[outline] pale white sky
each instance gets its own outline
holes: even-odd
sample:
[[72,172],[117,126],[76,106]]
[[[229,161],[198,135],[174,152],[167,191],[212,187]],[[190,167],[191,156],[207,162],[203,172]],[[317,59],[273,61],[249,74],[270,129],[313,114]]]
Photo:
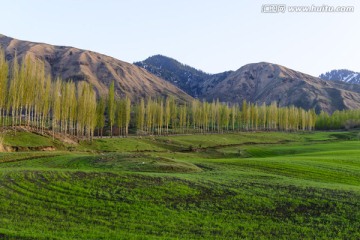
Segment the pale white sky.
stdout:
[[[328,70],[344,68],[360,72],[360,33],[359,29],[360,19],[360,1],[356,0],[335,1],[331,0],[289,0],[281,2],[270,0],[114,0],[13,0],[1,2],[0,33],[15,38],[58,45],[67,45],[99,52],[129,62],[139,61],[156,54],[162,54],[209,73],[216,73],[228,70],[235,70],[248,63],[265,61],[280,64],[316,76]],[[266,14],[261,12],[262,4],[283,3],[287,5],[306,5],[355,6],[355,13],[290,13]]]

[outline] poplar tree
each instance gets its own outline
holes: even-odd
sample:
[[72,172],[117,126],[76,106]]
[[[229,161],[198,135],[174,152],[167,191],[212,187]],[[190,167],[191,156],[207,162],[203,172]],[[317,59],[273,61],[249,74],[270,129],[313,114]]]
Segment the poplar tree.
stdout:
[[[51,107],[51,86],[52,88],[51,77],[49,76],[47,76],[44,85],[44,91],[40,101],[44,104],[42,104],[41,122],[41,131],[43,132],[45,129],[46,123],[49,118],[49,115]],[[77,101],[75,100],[74,100],[75,102]],[[75,111],[76,113],[76,108]]]
[[171,122],[171,127],[173,131],[176,131],[177,125],[178,115],[178,111],[176,103],[174,98],[172,96],[170,99],[170,106]]
[[60,126],[60,133],[61,131],[64,135],[67,131],[67,128],[68,124],[70,109],[70,83],[66,83],[62,82],[61,87],[61,100],[60,98],[61,104],[61,112],[60,117],[61,115]]
[[13,59],[11,79],[9,88],[7,112],[11,109],[12,123],[13,128],[16,124],[15,120],[18,108],[19,108],[19,96],[18,92],[19,84],[19,66],[17,58],[17,54],[15,53],[14,59]]
[[136,126],[139,134],[140,133],[143,131],[144,131],[145,113],[145,103],[143,97],[140,101],[140,102],[136,108]]
[[260,114],[260,122],[263,130],[266,130],[267,127],[266,126],[267,120],[268,122],[267,115],[267,107],[265,103],[265,101],[261,107]]
[[22,109],[24,108],[25,102],[25,86],[26,78],[28,77],[26,72],[26,59],[25,61],[23,60],[20,68],[19,71],[17,82],[17,87],[16,91],[17,97],[16,97],[18,102],[17,105],[15,114],[19,117],[18,118],[16,121],[16,124],[22,125]]
[[158,136],[162,134],[162,130],[163,124],[164,114],[163,101],[161,99],[156,102],[155,111],[155,115],[154,122],[157,129]]
[[43,109],[43,105],[46,104],[45,93],[46,90],[45,85],[46,78],[44,64],[39,61],[34,61],[34,71],[31,67],[27,67],[28,70],[36,72],[34,73],[29,73],[29,79],[26,80],[26,87],[25,94],[27,95],[27,99],[25,105],[25,117],[27,114],[27,126],[31,125],[37,129],[41,129],[41,122],[42,118],[41,117]]
[[116,99],[115,102],[115,123],[118,128],[118,136],[119,136],[123,135],[124,125],[124,119],[125,121],[124,113],[125,115],[124,108],[124,101],[121,99]]
[[210,116],[210,106],[208,102],[204,101],[203,100],[202,107],[202,115],[201,113],[202,117],[203,127],[203,132],[208,132],[209,128]]
[[108,98],[108,115],[110,128],[110,132],[111,138],[113,135],[112,128],[113,128],[115,117],[115,96],[114,81],[112,81],[111,85],[110,83]]
[[56,127],[60,124],[59,123],[61,116],[61,81],[58,77],[53,86],[52,97],[52,123],[53,137],[55,132],[58,128]]
[[127,96],[126,96],[124,104],[124,114],[125,120],[124,118],[125,130],[125,135],[128,136],[130,120],[131,116],[131,101],[129,97]]
[[97,119],[97,127],[99,132],[98,133],[99,136],[103,137],[103,129],[105,125],[105,106],[106,108],[105,99],[102,97],[100,97],[97,107],[96,111]]
[[169,128],[171,117],[171,111],[170,102],[170,98],[168,97],[165,102],[165,107],[164,122],[166,129],[166,134],[170,133],[169,132]]
[[76,128],[77,136],[79,137],[83,137],[85,134],[86,114],[86,97],[85,99],[86,92],[85,94],[86,90],[85,82],[78,82],[77,85],[77,115]]
[[213,100],[212,104],[211,102],[210,113],[210,120],[211,128],[212,132],[214,132],[216,128],[216,122],[217,108],[215,100]]
[[179,107],[179,122],[180,132],[183,133],[184,133],[186,128],[187,128],[187,106],[185,105]]
[[219,99],[217,99],[215,106],[215,112],[216,118],[215,116],[216,127],[219,134],[221,131],[221,107],[219,101]]
[[93,140],[94,132],[97,122],[97,118],[96,113],[97,103],[96,94],[93,88],[90,84],[86,84],[86,94],[85,96],[87,104],[86,114],[87,124],[87,129],[88,139],[90,138],[91,142]]
[[69,134],[75,135],[75,128],[76,128],[75,124],[77,120],[77,108],[76,91],[76,87],[75,83],[71,82],[69,84],[68,96],[69,98],[69,106],[68,104],[69,110],[69,122],[68,120],[69,130],[68,128]]
[[237,118],[237,109],[238,109],[236,105],[233,105],[231,108],[231,130],[233,131],[235,130],[235,126]]
[[193,123],[195,131],[196,132],[201,132],[202,122],[202,116],[201,105],[199,100],[194,100],[191,105],[193,118]]
[[152,100],[151,98],[148,98],[146,106],[146,131],[150,134],[152,133],[153,117],[154,114]]
[[245,130],[248,130],[249,128],[249,122],[250,122],[249,118],[250,118],[248,109],[248,105],[246,101],[247,100],[243,100],[242,107],[242,111],[243,117],[242,117],[244,125]]
[[8,81],[9,67],[7,62],[5,58],[5,54],[1,47],[0,48],[0,118],[2,121],[2,125],[5,126],[5,114],[7,97],[8,85]]

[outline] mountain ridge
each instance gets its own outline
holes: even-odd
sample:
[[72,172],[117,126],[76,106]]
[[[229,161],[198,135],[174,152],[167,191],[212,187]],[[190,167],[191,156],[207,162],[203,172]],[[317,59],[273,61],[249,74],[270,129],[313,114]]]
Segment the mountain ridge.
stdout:
[[188,102],[195,98],[211,101],[218,99],[223,102],[227,102],[231,104],[240,104],[245,101],[259,104],[277,102],[279,106],[288,106],[292,105],[306,109],[314,108],[317,112],[324,111],[331,113],[337,110],[360,108],[360,85],[347,83],[339,81],[328,81],[275,64],[265,62],[253,63],[243,66],[235,71],[229,71],[216,74],[209,74],[173,59],[162,55],[155,55],[145,60],[132,64],[95,52],[67,46],[58,46],[19,40],[0,34],[0,45],[5,51],[7,60],[11,61],[16,53],[19,59],[28,56],[34,59],[39,59],[44,62],[46,71],[54,77],[59,76],[65,80],[86,81],[93,85],[99,94],[106,95],[111,82],[115,80],[115,90],[119,96],[128,96],[133,100],[150,97],[156,98],[160,97],[173,96],[183,102]]
[[28,55],[33,59],[41,59],[45,64],[45,70],[55,78],[59,76],[65,80],[82,81],[86,81],[93,85],[99,95],[106,95],[111,82],[115,81],[115,90],[119,96],[128,96],[133,100],[143,97],[155,97],[173,96],[182,101],[190,101],[192,98],[183,91],[173,85],[134,65],[103,54],[68,46],[56,46],[44,43],[39,43],[15,39],[1,34],[0,37],[0,45],[5,51],[7,60],[12,61],[16,52],[19,60]]
[[[235,71],[230,71],[217,74],[209,74],[197,81],[193,81],[192,86],[183,76],[181,67],[171,73],[179,74],[173,78],[182,80],[184,82],[173,82],[193,97],[210,101],[216,99],[225,102],[241,104],[242,100],[259,104],[265,103],[269,104],[275,100],[279,106],[286,106],[293,105],[307,109],[315,108],[317,112],[324,111],[330,113],[339,110],[356,108],[360,108],[360,87],[356,85],[339,82],[329,82],[313,76],[293,70],[277,64],[262,62],[257,63],[251,63],[244,66]],[[158,54],[143,61],[135,63],[167,81],[171,81],[165,73],[170,69],[166,69],[167,64],[163,61],[178,61]],[[198,75],[203,71],[197,70]],[[156,57],[160,61],[153,61]],[[189,66],[178,62],[182,66]],[[195,68],[187,67],[187,70]],[[155,65],[160,62],[162,65]]]
[[228,71],[216,74],[210,74],[203,71],[182,63],[172,58],[162,55],[158,54],[150,57],[142,61],[134,62],[134,64],[145,69],[150,72],[159,77],[175,85],[183,90],[192,96],[197,98],[202,95],[202,86],[205,82],[210,80],[214,81],[218,81],[228,76],[232,71]]
[[360,84],[360,73],[346,69],[338,69],[336,70],[332,70],[323,74],[319,75],[319,79],[320,78],[324,80],[334,81],[338,81],[355,84]]

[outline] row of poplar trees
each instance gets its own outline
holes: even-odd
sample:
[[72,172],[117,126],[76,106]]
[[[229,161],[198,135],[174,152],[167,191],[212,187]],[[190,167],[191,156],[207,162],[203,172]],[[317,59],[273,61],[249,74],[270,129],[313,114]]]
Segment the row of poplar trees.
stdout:
[[235,104],[231,105],[221,103],[217,100],[210,103],[204,101],[194,100],[189,104],[177,104],[175,100],[171,97],[164,100],[160,99],[156,100],[150,99],[145,100],[141,99],[139,103],[134,106],[134,116],[133,123],[137,130],[138,134],[155,134],[192,133],[200,133],[238,131],[261,130],[270,130],[275,131],[280,130],[284,131],[313,130],[315,125],[316,115],[313,110],[307,111],[293,106],[279,108],[275,101],[270,105],[260,105],[243,102],[241,107]]
[[203,133],[215,132],[260,130],[285,131],[311,130],[315,128],[316,114],[312,109],[308,111],[293,106],[287,107],[278,107],[276,103],[258,105],[244,101],[241,106],[235,104],[231,105],[222,103],[218,101],[209,102],[194,100],[190,103],[178,103],[173,97],[153,99],[140,99],[136,104],[132,104],[129,97],[120,98],[115,95],[114,81],[110,84],[108,96],[104,97],[97,97],[93,87],[89,84],[83,81],[76,83],[69,81],[64,81],[60,78],[52,79],[45,71],[44,63],[40,61],[32,61],[28,56],[19,64],[16,55],[11,65],[6,61],[4,51],[0,50],[0,121],[3,126],[22,126],[36,128],[39,132],[50,131],[54,134],[65,134],[92,139],[96,129],[99,136],[107,135],[111,136],[116,135],[127,136],[130,128],[139,135],[154,134]]
[[38,61],[33,61],[28,57],[24,59],[20,66],[16,54],[11,65],[6,61],[4,51],[0,49],[0,121],[3,126],[23,126],[35,128],[42,132],[52,130],[53,134],[57,133],[75,135],[81,137],[85,137],[92,138],[97,122],[97,101],[96,94],[92,86],[85,82],[80,82],[77,84],[71,81],[65,82],[59,78],[52,80],[50,75],[45,74],[44,62]]

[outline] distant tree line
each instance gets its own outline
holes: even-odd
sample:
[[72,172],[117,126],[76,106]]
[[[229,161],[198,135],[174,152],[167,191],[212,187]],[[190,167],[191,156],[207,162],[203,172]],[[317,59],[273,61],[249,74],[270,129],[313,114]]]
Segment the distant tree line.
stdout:
[[130,130],[138,135],[155,134],[211,133],[216,132],[265,130],[278,131],[311,131],[316,127],[320,129],[340,128],[352,121],[360,121],[359,110],[336,112],[330,116],[323,112],[318,117],[314,110],[306,110],[292,106],[288,107],[279,107],[275,101],[269,105],[260,105],[244,101],[241,105],[221,103],[219,100],[211,102],[195,100],[189,103],[178,103],[173,97],[152,99],[154,98],[141,99],[136,103],[131,103],[130,97],[120,98],[116,96],[114,82],[110,84],[108,96],[97,97],[96,93],[91,85],[83,81],[76,83],[58,78],[53,79],[45,71],[44,63],[40,61],[34,61],[27,57],[19,64],[16,54],[11,65],[6,61],[4,51],[0,50],[0,122],[2,126],[22,126],[36,128],[39,132],[48,131],[92,139],[95,133],[100,136],[106,135],[111,136],[116,135],[127,136]]
[[275,131],[279,130],[284,131],[296,131],[300,130],[307,131],[314,129],[316,118],[314,110],[308,111],[292,106],[279,108],[275,102],[270,105],[260,105],[243,102],[241,107],[235,104],[231,105],[220,103],[218,100],[211,103],[194,100],[189,104],[177,104],[174,98],[170,97],[164,100],[160,99],[156,100],[152,99],[142,100],[134,106],[134,121],[133,123],[139,134],[157,134],[194,133],[205,133],[216,132],[221,133],[231,131],[270,130]]
[[323,111],[318,115],[316,123],[316,129],[322,130],[343,129],[359,128],[360,126],[360,109],[357,109],[353,110],[334,111],[333,114],[329,115],[329,114]]

